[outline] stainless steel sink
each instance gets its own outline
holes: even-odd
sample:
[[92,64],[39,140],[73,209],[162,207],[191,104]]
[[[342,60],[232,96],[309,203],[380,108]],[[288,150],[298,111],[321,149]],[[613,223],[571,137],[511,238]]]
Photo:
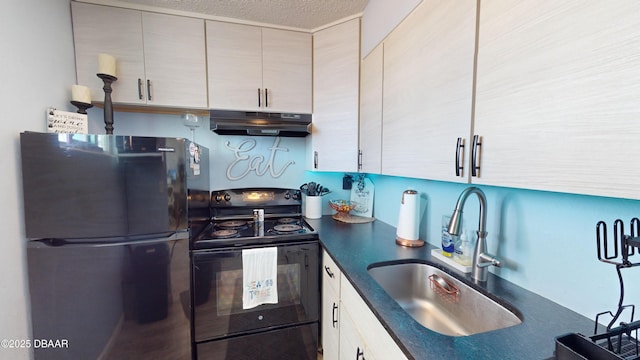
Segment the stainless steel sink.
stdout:
[[391,265],[379,264],[374,264],[367,270],[375,280],[404,310],[423,326],[439,333],[452,336],[465,336],[513,326],[522,323],[521,316],[517,315],[517,310],[510,310],[477,290],[465,284],[454,277],[429,264],[412,262]]

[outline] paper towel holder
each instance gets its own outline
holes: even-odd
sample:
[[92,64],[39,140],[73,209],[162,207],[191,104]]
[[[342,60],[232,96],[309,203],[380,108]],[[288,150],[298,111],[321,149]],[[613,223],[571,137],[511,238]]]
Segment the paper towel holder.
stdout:
[[[402,195],[402,203],[400,213],[400,217],[398,226],[398,230],[396,236],[396,244],[406,247],[421,247],[425,245],[425,241],[418,238],[417,233],[417,228],[415,229],[414,238],[410,239],[403,237],[401,233],[405,233],[405,231],[399,231],[403,224],[401,224],[403,217],[410,216],[415,216],[417,224],[414,223],[413,226],[418,226],[419,222],[419,201],[414,209],[408,209],[404,208],[405,204],[405,195],[418,196],[418,192],[414,190],[405,190]],[[405,213],[410,210],[409,214]],[[405,237],[411,237],[411,235],[407,236]]]
[[396,243],[399,245],[406,247],[421,247],[425,245],[425,241],[420,239],[412,240],[405,239],[398,237],[396,237]]

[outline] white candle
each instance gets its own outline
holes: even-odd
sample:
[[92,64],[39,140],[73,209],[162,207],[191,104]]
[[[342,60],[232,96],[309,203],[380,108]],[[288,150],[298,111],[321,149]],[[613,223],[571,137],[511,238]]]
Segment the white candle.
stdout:
[[72,100],[80,102],[89,104],[91,103],[91,99],[90,90],[88,87],[80,85],[72,85]]
[[98,64],[99,66],[98,73],[103,74],[110,75],[116,77],[116,59],[112,55],[106,54],[100,53],[102,54],[98,54]]

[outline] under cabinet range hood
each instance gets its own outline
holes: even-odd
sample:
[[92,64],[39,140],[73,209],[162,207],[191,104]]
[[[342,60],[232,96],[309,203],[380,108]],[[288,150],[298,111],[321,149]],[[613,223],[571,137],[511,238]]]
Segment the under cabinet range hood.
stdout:
[[222,135],[242,135],[265,136],[302,137],[309,135],[311,131],[312,114],[276,113],[217,110],[210,110],[210,127],[212,131]]

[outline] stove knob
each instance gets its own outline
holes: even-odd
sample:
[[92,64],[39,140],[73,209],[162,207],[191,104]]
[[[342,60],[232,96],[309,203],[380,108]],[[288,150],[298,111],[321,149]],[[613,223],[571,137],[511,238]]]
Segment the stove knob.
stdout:
[[286,191],[284,194],[284,198],[288,200],[289,199],[291,198],[291,195],[289,191]]
[[221,194],[217,194],[215,197],[215,201],[217,202],[221,202],[222,200],[222,196]]
[[296,200],[300,198],[300,191],[295,191],[293,194],[293,199]]
[[228,202],[229,201],[231,200],[231,196],[227,193],[225,193],[224,196],[224,200]]

